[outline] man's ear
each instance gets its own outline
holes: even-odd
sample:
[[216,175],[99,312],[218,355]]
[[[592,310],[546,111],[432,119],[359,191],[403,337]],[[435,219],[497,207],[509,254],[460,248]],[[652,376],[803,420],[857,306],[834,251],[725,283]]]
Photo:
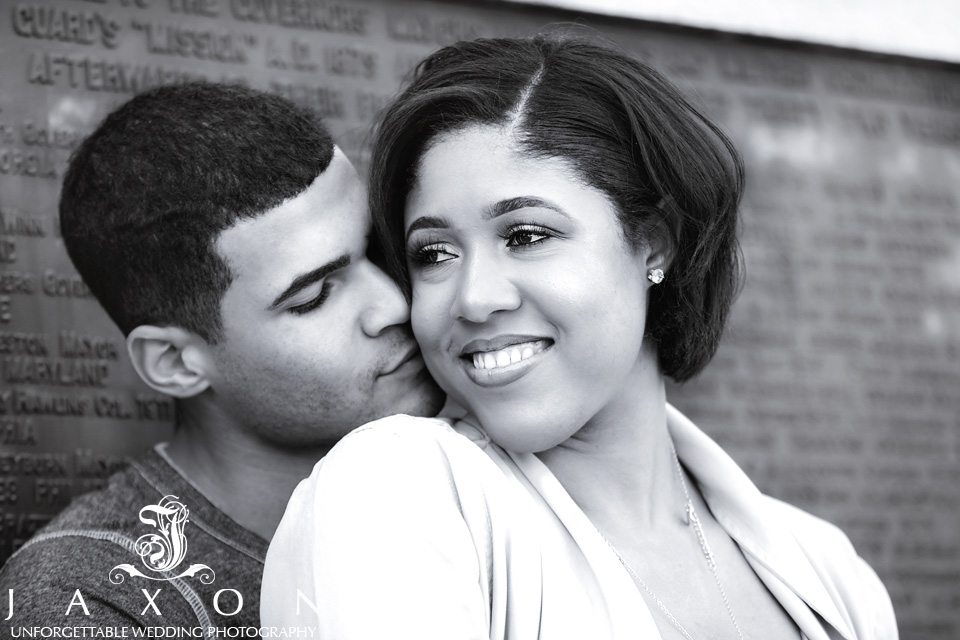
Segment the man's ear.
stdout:
[[126,340],[128,352],[136,372],[147,385],[159,392],[181,399],[193,397],[205,391],[210,385],[210,379],[215,369],[209,354],[207,343],[197,335],[180,327],[161,327],[150,325],[141,325],[131,330]]

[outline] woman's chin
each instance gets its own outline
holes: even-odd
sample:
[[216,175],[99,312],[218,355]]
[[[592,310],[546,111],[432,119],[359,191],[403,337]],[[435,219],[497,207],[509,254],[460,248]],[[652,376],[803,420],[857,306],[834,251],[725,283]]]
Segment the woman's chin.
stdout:
[[557,412],[545,412],[532,409],[525,411],[518,408],[512,411],[490,410],[483,408],[475,408],[472,412],[485,432],[496,445],[515,453],[538,453],[555,447],[569,439],[577,429],[562,420]]

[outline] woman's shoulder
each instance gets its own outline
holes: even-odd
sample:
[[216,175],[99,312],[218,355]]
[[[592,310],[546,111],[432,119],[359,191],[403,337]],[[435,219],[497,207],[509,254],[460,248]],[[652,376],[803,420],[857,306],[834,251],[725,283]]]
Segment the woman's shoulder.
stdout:
[[790,524],[791,531],[802,540],[819,541],[818,547],[823,547],[825,551],[843,556],[856,553],[850,540],[841,529],[829,521],[814,515],[794,505],[771,496],[764,496],[770,507],[780,517]]
[[770,496],[764,496],[777,518],[784,522],[807,553],[817,556],[828,562],[829,566],[841,566],[864,562],[857,553],[851,541],[841,528],[828,521],[791,504]]
[[475,500],[497,487],[497,470],[478,447],[467,438],[458,434],[447,420],[394,414],[359,427],[340,440],[314,467],[310,476],[301,481],[291,496],[273,544],[285,533],[300,532],[291,539],[299,538],[300,534],[350,537],[360,530],[395,526],[397,522],[433,523],[438,519],[457,520],[473,513],[484,500]]
[[354,429],[341,439],[325,458],[326,459],[333,455],[339,455],[346,450],[351,450],[361,447],[377,447],[384,444],[400,444],[401,446],[414,447],[422,446],[426,443],[438,443],[442,446],[447,443],[454,432],[449,421],[441,418],[420,417],[403,414],[396,414],[369,422]]
[[453,458],[479,461],[484,457],[476,440],[458,431],[451,420],[440,418],[428,418],[397,414],[366,423],[350,432],[316,465],[315,470],[348,464],[350,469],[364,469],[385,464],[392,468],[423,468],[424,463],[449,461]]
[[332,491],[345,500],[362,499],[375,499],[376,503],[420,495],[429,488],[431,493],[436,493],[436,487],[449,487],[459,492],[472,485],[488,485],[499,473],[478,442],[454,429],[454,423],[445,419],[417,417],[399,414],[373,421],[355,429],[343,438],[315,466],[310,476],[301,483],[296,492],[302,500],[304,495],[322,493],[325,499],[332,499]]
[[766,496],[774,517],[780,518],[790,531],[821,578],[830,583],[834,594],[840,599],[849,616],[859,638],[894,640],[898,637],[895,616],[891,600],[885,587],[873,568],[859,555],[850,539],[838,526],[786,502]]
[[[403,620],[418,612],[424,593],[432,593],[431,602],[451,597],[457,604],[446,608],[449,616],[432,621],[454,619],[482,581],[493,545],[489,509],[502,509],[502,501],[486,499],[498,488],[497,469],[478,446],[459,433],[445,420],[396,415],[366,424],[344,437],[314,468],[312,474],[296,488],[273,538],[265,562],[261,608],[265,623],[281,626],[314,625],[326,630],[324,637],[386,637],[386,628],[396,620]],[[323,603],[321,611],[301,617],[298,598],[302,592],[311,603]],[[471,614],[451,623],[455,628],[483,619],[484,608],[471,606]],[[375,602],[383,616],[369,616],[369,602]],[[468,637],[454,632],[446,637]]]

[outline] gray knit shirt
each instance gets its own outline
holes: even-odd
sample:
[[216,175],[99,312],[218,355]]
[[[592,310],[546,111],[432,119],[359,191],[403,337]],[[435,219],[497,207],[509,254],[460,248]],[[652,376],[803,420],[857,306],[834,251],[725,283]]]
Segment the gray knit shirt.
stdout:
[[[23,546],[0,569],[0,638],[23,637],[22,627],[64,627],[127,628],[126,634],[117,637],[138,637],[133,628],[168,626],[203,631],[202,637],[244,637],[259,625],[259,592],[267,542],[217,509],[156,451],[152,451],[110,478],[107,488],[81,496]],[[151,572],[136,551],[136,540],[153,533],[187,542],[181,563],[166,573]],[[182,536],[166,536],[154,526],[140,521],[142,508],[162,503],[164,496],[174,496],[189,509],[189,519],[182,529]],[[199,574],[166,580],[151,580],[114,567],[129,565],[140,573],[157,577],[179,576],[193,564],[206,564],[216,577],[206,585]],[[246,626],[246,634],[225,636],[211,631]],[[12,619],[3,621],[9,614],[9,588],[14,590]],[[163,508],[144,511],[148,518],[163,512]],[[90,616],[86,615],[76,595],[78,589]],[[124,574],[119,585],[109,578],[114,574]],[[238,591],[243,605],[235,614],[239,605]]]

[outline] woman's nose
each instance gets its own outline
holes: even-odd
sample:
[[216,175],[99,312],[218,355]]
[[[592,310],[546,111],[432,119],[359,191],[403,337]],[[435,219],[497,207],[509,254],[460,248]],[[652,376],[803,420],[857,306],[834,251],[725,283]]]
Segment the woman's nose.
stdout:
[[363,277],[367,281],[364,294],[367,298],[363,313],[360,318],[361,327],[365,334],[371,337],[376,337],[391,327],[406,324],[410,318],[410,306],[396,283],[378,267],[372,263],[368,262],[363,265]]
[[484,322],[493,314],[499,311],[508,311],[517,309],[522,304],[519,292],[507,273],[495,260],[482,258],[478,256],[465,261],[457,292],[451,311],[455,318],[475,323]]

